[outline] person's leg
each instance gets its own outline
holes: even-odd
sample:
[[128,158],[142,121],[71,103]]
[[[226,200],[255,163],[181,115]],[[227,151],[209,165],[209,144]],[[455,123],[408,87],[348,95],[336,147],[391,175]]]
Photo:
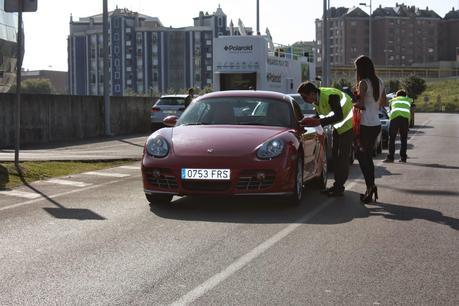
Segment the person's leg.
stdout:
[[373,187],[375,184],[375,172],[374,168],[373,155],[374,145],[381,128],[381,126],[373,126],[369,128],[369,140],[367,149],[369,154],[368,155],[368,176],[366,179],[367,187]]
[[335,181],[334,185],[336,193],[342,193],[344,190],[344,185],[348,177],[349,169],[349,160],[353,139],[353,132],[354,131],[350,130],[340,135],[335,130],[333,137],[337,139],[336,146],[335,148],[335,142],[333,150],[337,150],[333,157],[335,159],[334,166]]
[[408,119],[402,118],[401,119],[403,120],[400,120],[400,136],[401,144],[400,153],[400,157],[402,162],[406,162],[407,158],[407,141],[408,133],[409,123]]
[[360,167],[365,179],[367,189],[374,185],[374,171],[373,154],[374,146],[376,139],[381,127],[379,126],[361,126],[360,129],[361,136],[360,140],[361,144],[361,149],[359,152],[359,163]]
[[392,161],[394,160],[395,148],[395,141],[397,134],[398,131],[397,118],[394,119],[390,121],[389,132],[389,147],[388,149],[389,153],[386,159],[386,161]]

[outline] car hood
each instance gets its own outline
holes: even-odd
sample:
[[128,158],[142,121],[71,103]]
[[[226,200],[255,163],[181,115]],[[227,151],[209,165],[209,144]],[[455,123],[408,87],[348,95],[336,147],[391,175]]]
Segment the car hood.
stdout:
[[230,126],[232,125],[206,126],[181,126],[173,128],[171,135],[173,149],[176,156],[187,157],[208,155],[214,157],[230,157],[247,155],[251,153],[261,144],[271,138],[290,130],[291,129],[283,127],[253,126]]

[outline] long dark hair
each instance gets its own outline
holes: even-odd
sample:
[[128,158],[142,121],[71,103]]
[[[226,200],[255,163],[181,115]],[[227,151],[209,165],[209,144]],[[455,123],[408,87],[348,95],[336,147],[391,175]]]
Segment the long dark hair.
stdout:
[[364,55],[360,55],[354,62],[356,69],[356,74],[357,84],[362,80],[367,78],[371,80],[373,91],[373,96],[376,101],[378,100],[380,91],[379,84],[379,80],[376,75],[375,70],[373,63],[369,57]]

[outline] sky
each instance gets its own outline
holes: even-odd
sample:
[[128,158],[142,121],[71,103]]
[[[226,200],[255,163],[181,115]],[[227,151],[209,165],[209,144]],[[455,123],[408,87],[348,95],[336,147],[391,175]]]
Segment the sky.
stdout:
[[[52,70],[67,71],[67,37],[69,33],[70,14],[76,22],[81,17],[86,17],[102,13],[102,0],[38,0],[38,11],[33,13],[23,13],[25,32],[25,51],[23,68],[27,70]],[[109,10],[113,10],[116,6],[138,12],[153,17],[158,17],[164,26],[180,27],[193,25],[193,18],[198,16],[200,11],[214,13],[219,5],[230,20],[236,25],[240,18],[246,27],[251,27],[256,32],[256,0],[163,0],[108,0]],[[260,30],[263,35],[268,27],[275,43],[284,44],[291,44],[297,41],[311,41],[315,39],[315,19],[320,19],[323,13],[323,1],[317,0],[259,0],[260,6]],[[397,2],[424,8],[429,7],[442,17],[453,8],[459,9],[459,0],[410,0]],[[330,6],[335,7],[339,6],[350,7],[357,6],[362,2],[369,4],[370,0],[330,0]],[[373,11],[380,5],[384,7],[393,7],[397,1],[381,0],[371,0]],[[361,7],[369,14],[369,7]]]

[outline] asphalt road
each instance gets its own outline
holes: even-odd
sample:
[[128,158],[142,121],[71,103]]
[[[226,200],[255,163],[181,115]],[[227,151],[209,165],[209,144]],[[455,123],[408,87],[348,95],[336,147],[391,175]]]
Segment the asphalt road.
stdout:
[[61,179],[88,184],[80,187],[42,182],[19,188],[21,192],[40,193],[36,199],[0,194],[0,305],[125,304],[148,305],[166,304],[227,305],[395,305],[459,305],[459,159],[459,115],[445,114],[418,114],[415,129],[410,131],[408,163],[382,164],[383,155],[376,159],[376,182],[379,188],[379,200],[377,204],[361,206],[358,193],[364,191],[364,184],[357,164],[353,166],[344,198],[328,199],[310,187],[301,206],[293,208],[285,206],[274,198],[176,198],[170,207],[157,207],[150,209],[143,195],[138,165],[101,171],[113,176],[82,174]]

